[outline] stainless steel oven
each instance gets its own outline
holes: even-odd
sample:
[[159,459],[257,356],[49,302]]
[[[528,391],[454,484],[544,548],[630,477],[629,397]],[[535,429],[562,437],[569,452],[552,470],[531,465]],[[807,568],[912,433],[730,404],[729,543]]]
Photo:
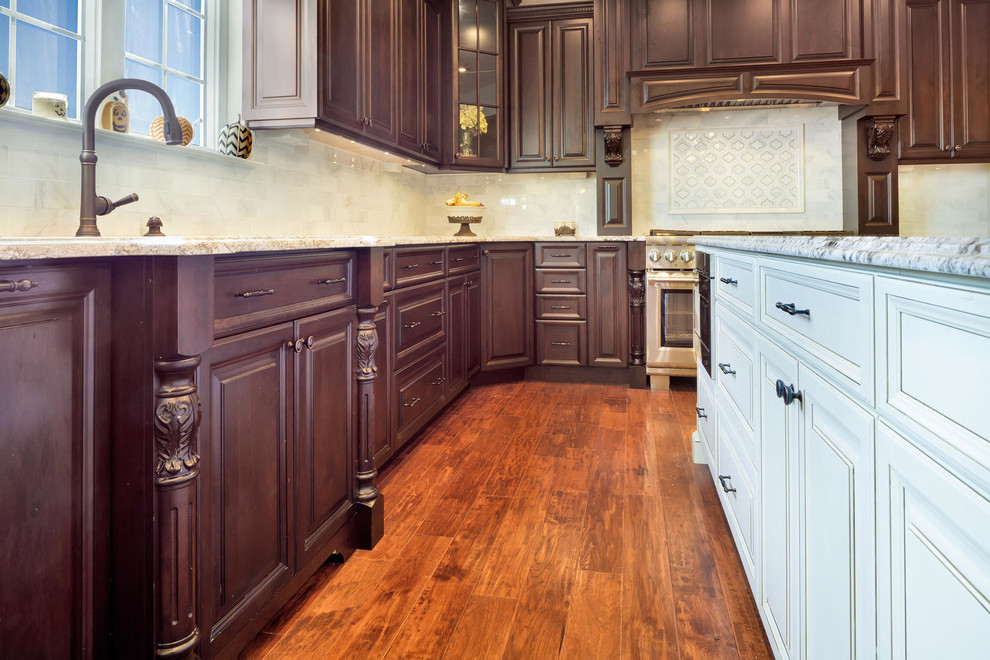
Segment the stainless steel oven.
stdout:
[[694,249],[680,236],[650,236],[647,240],[648,264],[646,279],[647,293],[646,307],[647,313],[647,348],[646,353],[647,371],[653,385],[669,386],[669,376],[695,376],[697,371],[695,313],[695,288],[698,280],[694,267]]

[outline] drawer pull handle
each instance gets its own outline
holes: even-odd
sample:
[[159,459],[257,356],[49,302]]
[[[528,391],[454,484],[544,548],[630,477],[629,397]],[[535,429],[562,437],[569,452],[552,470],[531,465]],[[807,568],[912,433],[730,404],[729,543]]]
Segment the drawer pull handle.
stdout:
[[408,265],[402,265],[401,268],[404,269],[408,269],[419,268],[421,264],[410,264]]
[[571,309],[571,306],[569,306],[551,305],[551,309],[558,310],[562,310]]
[[565,346],[569,346],[572,344],[569,342],[551,342],[551,345],[558,346],[562,346],[567,347]]
[[553,284],[568,284],[571,282],[568,280],[551,280],[550,282]]
[[430,265],[443,265],[443,261],[442,260],[440,261],[432,261],[431,260]]
[[437,386],[441,385],[445,382],[446,378],[444,377],[440,377],[432,382],[432,385]]
[[706,413],[704,408],[698,407],[696,407],[696,411],[698,419],[708,419],[708,417]]
[[408,402],[404,403],[404,407],[408,407],[411,408],[416,406],[421,400],[421,398],[417,397],[415,397]]
[[718,366],[724,375],[735,375],[737,372],[731,369],[731,364],[727,363],[719,363]]
[[318,280],[318,284],[323,285],[331,285],[346,282],[348,277],[339,277],[341,278],[326,279]]
[[7,280],[0,280],[0,291],[13,293],[16,292],[26,292],[40,285],[37,282],[26,279],[17,281]]
[[452,262],[460,262],[466,260],[463,258],[456,258],[452,259]]
[[789,406],[795,399],[803,402],[803,396],[801,392],[794,389],[793,385],[788,385],[779,379],[776,382],[776,393],[779,398],[783,399],[785,405]]
[[552,256],[550,257],[559,258],[566,258],[571,256],[570,254],[564,253],[555,253],[550,255]]
[[787,313],[792,316],[797,315],[805,315],[810,317],[810,309],[805,309],[801,310],[797,309],[795,303],[785,303],[777,302],[775,307]]
[[422,325],[422,322],[416,321],[415,321],[403,325],[404,328],[412,329]]
[[445,312],[443,311],[439,311],[437,312],[431,313],[431,317],[440,317],[444,316]]
[[720,278],[720,281],[725,284],[730,285],[738,285],[738,281],[734,279],[728,278]]
[[275,293],[275,289],[267,289],[265,290],[260,290],[244,292],[236,293],[234,297],[251,298],[272,295]]
[[727,485],[726,482],[730,480],[732,476],[719,475],[718,478],[725,493],[736,492],[738,491],[735,488]]

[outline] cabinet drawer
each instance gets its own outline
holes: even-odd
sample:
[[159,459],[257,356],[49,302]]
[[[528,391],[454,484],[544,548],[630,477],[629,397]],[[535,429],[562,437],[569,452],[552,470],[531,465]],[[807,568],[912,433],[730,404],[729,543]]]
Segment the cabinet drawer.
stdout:
[[586,310],[587,303],[585,295],[536,295],[536,311],[538,319],[565,320],[587,320]]
[[448,275],[456,275],[477,270],[480,268],[480,257],[478,245],[468,245],[468,246],[449,247],[447,253]]
[[759,599],[757,566],[758,516],[758,482],[755,475],[741,459],[740,433],[732,422],[732,417],[724,414],[719,414],[717,421],[718,431],[718,473],[715,486],[723,503],[740,556],[754,590]]
[[709,454],[709,458],[712,464],[717,465],[717,455],[716,451],[714,422],[715,418],[715,402],[713,394],[709,388],[709,381],[706,373],[700,372],[697,379],[697,402],[696,411],[698,432]]
[[537,321],[537,363],[541,365],[570,366],[587,366],[587,324],[582,321]]
[[840,380],[872,403],[874,382],[873,283],[872,276],[843,269],[779,262],[768,260],[760,263],[761,308],[759,322],[821,361],[825,369],[837,375]]
[[553,243],[536,243],[535,248],[535,266],[551,268],[557,267],[564,268],[584,268],[586,263],[586,252],[584,243],[571,243],[567,244]]
[[399,369],[413,361],[425,350],[443,342],[445,338],[445,329],[444,316],[446,312],[445,293],[445,283],[441,281],[400,291],[394,294],[394,308],[395,368]]
[[536,293],[569,293],[582,294],[586,293],[586,270],[566,270],[536,269],[536,279],[535,283]]
[[713,259],[714,263],[712,271],[714,278],[713,282],[718,299],[733,304],[749,317],[753,317],[756,303],[756,261],[753,257],[716,255]]
[[428,248],[397,248],[394,253],[395,288],[401,288],[429,281],[443,277],[445,270],[445,248],[426,247]]
[[396,420],[398,444],[402,444],[415,433],[437,412],[444,402],[444,386],[447,376],[446,351],[444,347],[440,347],[412,366],[396,374],[395,381],[396,390],[394,415]]
[[[758,419],[757,358],[756,331],[738,316],[723,305],[717,302],[715,314],[713,372],[717,386],[729,408],[733,409],[742,422],[748,438],[753,438]],[[752,442],[746,442],[747,450],[755,465],[759,460],[758,447]]]
[[216,258],[214,280],[214,328],[216,336],[224,336],[236,332],[259,327],[354,303],[354,252],[336,252],[301,256],[245,257]]

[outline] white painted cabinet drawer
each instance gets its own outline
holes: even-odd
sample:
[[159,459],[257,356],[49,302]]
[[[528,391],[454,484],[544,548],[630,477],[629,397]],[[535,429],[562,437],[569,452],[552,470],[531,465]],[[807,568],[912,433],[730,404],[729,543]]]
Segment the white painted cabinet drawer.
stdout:
[[758,602],[760,598],[760,584],[757,569],[759,558],[757,544],[759,537],[758,509],[759,481],[754,471],[750,469],[742,455],[742,437],[731,415],[722,413],[717,417],[718,473],[715,485],[722,501],[744,566],[747,572],[755,596]]
[[978,291],[956,286],[910,282],[880,276],[877,281],[878,360],[878,407],[883,413],[905,422],[922,434],[942,442],[947,449],[963,454],[957,457],[962,464],[974,461],[985,469],[990,469],[990,291]]
[[705,445],[712,463],[717,464],[717,456],[714,445],[715,431],[714,427],[715,411],[715,403],[713,394],[710,390],[709,379],[704,371],[700,370],[697,380],[697,405],[696,409],[698,433]]
[[759,413],[757,380],[757,332],[727,307],[717,302],[715,311],[713,369],[718,391],[723,395],[719,398],[736,413],[743,425],[746,439],[744,449],[754,466],[759,464],[760,457],[756,431]]
[[756,259],[752,257],[732,255],[728,256],[719,254],[714,256],[714,267],[712,271],[714,276],[713,285],[716,292],[717,299],[733,304],[748,317],[753,317],[756,304]]
[[759,323],[821,361],[823,369],[835,376],[840,382],[872,403],[874,394],[873,276],[844,269],[768,260],[761,260],[759,267],[760,301]]

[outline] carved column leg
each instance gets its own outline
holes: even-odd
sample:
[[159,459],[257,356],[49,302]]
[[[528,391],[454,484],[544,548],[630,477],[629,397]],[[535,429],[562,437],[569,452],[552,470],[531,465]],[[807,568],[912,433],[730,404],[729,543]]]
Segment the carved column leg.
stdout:
[[375,413],[374,383],[377,376],[376,355],[378,339],[374,318],[378,311],[378,306],[358,308],[359,323],[356,349],[358,361],[357,380],[357,393],[359,401],[358,424],[359,431],[358,442],[357,504],[358,508],[358,547],[371,550],[384,535],[384,500],[375,483],[378,472],[374,465],[373,440]]
[[155,652],[157,658],[192,658],[200,635],[197,623],[197,485],[199,470],[199,456],[197,452],[200,402],[194,378],[200,357],[179,357],[174,359],[154,362],[158,385],[155,395],[154,435],[156,444],[156,460],[155,464],[158,559],[156,570],[157,615],[156,619]]

